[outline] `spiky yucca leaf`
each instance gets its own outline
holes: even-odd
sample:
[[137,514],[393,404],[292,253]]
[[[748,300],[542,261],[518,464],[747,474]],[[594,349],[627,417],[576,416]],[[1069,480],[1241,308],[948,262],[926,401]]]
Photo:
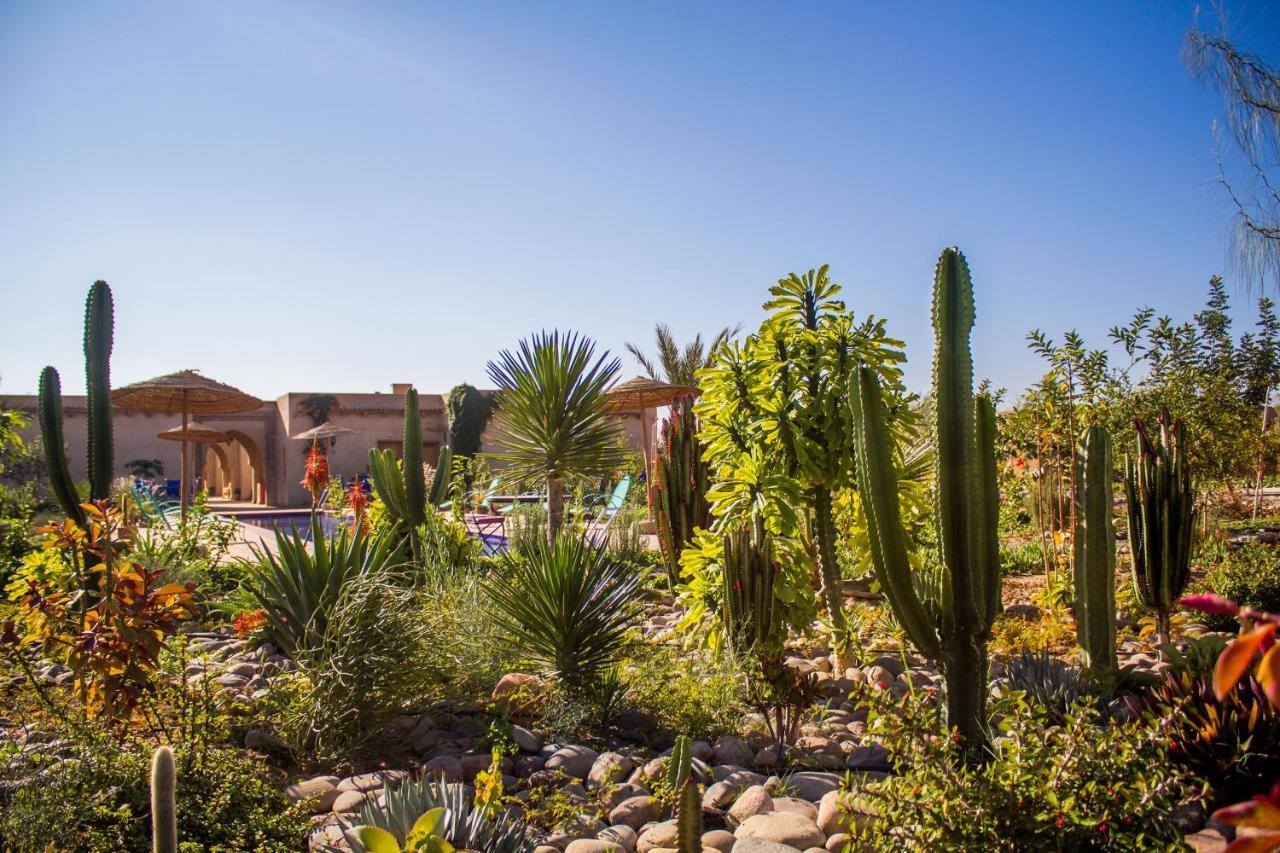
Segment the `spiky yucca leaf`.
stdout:
[[494,619],[520,653],[565,681],[571,687],[585,687],[596,673],[617,660],[624,647],[627,631],[637,624],[640,613],[636,596],[641,576],[630,566],[612,559],[606,551],[598,551],[571,534],[563,534],[551,542],[533,541],[521,556],[504,555],[504,571],[486,580],[483,587],[492,605]]

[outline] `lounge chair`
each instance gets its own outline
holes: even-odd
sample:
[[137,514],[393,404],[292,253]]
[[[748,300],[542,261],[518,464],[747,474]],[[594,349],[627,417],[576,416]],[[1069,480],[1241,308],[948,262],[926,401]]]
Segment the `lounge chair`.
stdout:
[[181,511],[180,504],[174,501],[159,501],[149,489],[135,485],[133,492],[134,502],[137,507],[142,518],[149,523],[157,523],[163,525],[166,529],[173,530],[174,528],[171,518],[180,517]]
[[[586,535],[590,544],[598,548],[608,543],[608,532],[613,520],[622,508],[630,491],[632,479],[629,474],[621,479],[601,506],[596,502],[605,495],[592,496],[592,505],[571,508],[570,512],[584,521],[586,525]],[[604,526],[593,529],[593,525],[598,525],[603,518]]]

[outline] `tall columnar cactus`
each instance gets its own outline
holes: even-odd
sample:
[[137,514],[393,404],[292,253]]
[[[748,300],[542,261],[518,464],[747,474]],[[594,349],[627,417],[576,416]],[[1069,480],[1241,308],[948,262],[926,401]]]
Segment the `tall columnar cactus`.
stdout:
[[87,299],[84,336],[84,351],[86,368],[88,433],[87,438],[87,466],[91,500],[109,499],[114,470],[112,420],[112,404],[110,394],[110,357],[113,346],[113,304],[111,292],[106,282],[99,280],[92,285]]
[[1116,671],[1115,570],[1115,531],[1113,518],[1112,455],[1110,436],[1103,426],[1093,426],[1088,431],[1079,449],[1077,493],[1080,501],[1073,538],[1074,556],[1075,614],[1082,666],[1100,672]]
[[860,368],[854,402],[860,492],[866,516],[875,573],[896,616],[914,644],[927,656],[940,662],[946,684],[947,718],[963,739],[969,760],[979,760],[985,740],[984,718],[988,693],[988,662],[986,648],[992,624],[1002,607],[997,531],[998,503],[995,452],[995,410],[989,398],[973,395],[969,336],[975,317],[972,282],[964,256],[954,247],[943,251],[936,268],[933,301],[933,323],[936,341],[934,374],[937,519],[942,564],[935,585],[913,578],[899,505],[895,445],[887,427],[887,412],[877,375],[869,366]]
[[176,772],[173,754],[169,747],[163,745],[154,751],[151,773],[151,802],[153,853],[177,853],[176,784]]
[[[88,400],[88,413],[86,458],[90,484],[89,499],[98,500],[109,498],[113,471],[112,408],[110,394],[109,362],[113,336],[113,306],[111,292],[106,282],[99,280],[91,287],[86,304],[84,344]],[[86,518],[80,506],[81,500],[66,457],[60,379],[55,368],[48,366],[40,373],[38,415],[52,490],[66,515],[83,527]]]
[[1159,431],[1153,440],[1142,420],[1136,420],[1138,453],[1136,458],[1126,455],[1124,474],[1133,583],[1140,600],[1155,611],[1158,639],[1161,647],[1170,643],[1170,612],[1188,583],[1193,538],[1195,502],[1190,471],[1186,461],[1187,431],[1181,419],[1171,420],[1168,410],[1162,408],[1157,420]]
[[777,573],[772,544],[764,530],[763,522],[757,516],[753,529],[743,526],[730,529],[723,535],[723,608],[722,619],[728,645],[740,653],[766,651],[771,642],[776,639],[775,622],[776,601],[774,588]]
[[417,528],[426,521],[428,507],[437,507],[447,498],[452,466],[452,451],[447,447],[441,449],[430,490],[426,487],[422,451],[422,434],[417,390],[408,389],[405,396],[405,421],[403,439],[403,462],[399,466],[392,450],[370,449],[368,458],[369,466],[378,494],[393,518],[404,523],[408,531],[415,556],[419,556]]
[[697,528],[709,529],[712,521],[709,501],[706,497],[710,475],[710,467],[703,457],[701,444],[698,439],[699,424],[693,408],[693,397],[686,397],[672,405],[670,415],[663,423],[662,439],[653,470],[654,477],[649,492],[649,501],[661,550],[667,570],[669,587],[674,588],[680,576],[679,557]]
[[671,751],[666,769],[668,786],[674,790],[678,790],[689,777],[692,771],[692,741],[686,734],[677,737]]

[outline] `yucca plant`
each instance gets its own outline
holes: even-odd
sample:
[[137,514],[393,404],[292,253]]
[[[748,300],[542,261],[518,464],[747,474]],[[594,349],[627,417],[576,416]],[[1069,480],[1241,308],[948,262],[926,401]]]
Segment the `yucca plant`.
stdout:
[[288,533],[276,530],[276,550],[254,548],[257,563],[243,582],[244,588],[266,613],[266,630],[271,639],[288,655],[318,646],[325,633],[329,614],[347,582],[356,576],[391,572],[401,569],[406,563],[401,542],[387,530],[369,534],[358,528],[353,531],[344,528],[331,538],[326,539],[319,516],[312,515],[310,541],[314,553],[307,551],[307,540],[294,529]]
[[[455,849],[473,851],[477,853],[530,853],[536,845],[528,832],[524,821],[506,811],[500,811],[491,817],[482,809],[474,808],[471,792],[465,785],[424,780],[394,786],[384,784],[381,798],[370,797],[361,808],[357,823],[363,826],[378,828],[390,834],[398,843],[406,839],[421,816],[434,809],[443,809],[443,818],[433,831],[435,835],[449,842]],[[352,853],[377,853],[359,840],[353,832],[347,832],[347,839]],[[346,848],[323,846],[325,853],[346,853]]]
[[520,653],[558,677],[571,689],[587,689],[595,675],[618,659],[626,643],[626,634],[638,621],[640,615],[637,594],[641,577],[633,567],[610,558],[609,553],[592,548],[579,537],[566,533],[549,542],[533,542],[521,556],[505,555],[503,572],[485,581],[484,589],[492,605],[494,620]]
[[548,504],[548,539],[554,539],[562,526],[564,479],[571,476],[606,477],[628,462],[619,424],[606,396],[618,376],[621,362],[605,353],[596,358],[594,342],[578,333],[542,332],[520,342],[517,351],[501,351],[497,361],[488,363],[488,375],[501,392],[495,417],[497,451],[487,456],[506,465],[501,474],[508,483],[531,481],[546,484]]

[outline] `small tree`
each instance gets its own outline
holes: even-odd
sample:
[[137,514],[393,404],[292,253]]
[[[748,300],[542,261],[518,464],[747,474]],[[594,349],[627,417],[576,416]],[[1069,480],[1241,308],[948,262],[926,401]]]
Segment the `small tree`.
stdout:
[[907,396],[901,382],[902,343],[887,336],[883,320],[870,317],[858,325],[838,296],[841,288],[829,280],[827,266],[800,275],[792,274],[769,289],[773,298],[764,305],[770,317],[740,344],[726,344],[719,349],[714,366],[698,375],[704,392],[695,410],[704,425],[702,436],[716,481],[708,496],[720,527],[743,523],[762,508],[768,531],[785,536],[807,533],[814,541],[824,603],[840,660],[849,660],[849,639],[841,592],[832,495],[853,485],[853,426],[850,410],[851,378],[858,367],[871,367],[882,380],[898,427],[905,421]]
[[627,464],[627,452],[620,439],[621,427],[609,407],[607,393],[619,374],[621,363],[606,352],[596,358],[594,341],[575,333],[541,332],[520,343],[517,351],[501,351],[497,361],[488,363],[489,376],[501,392],[495,416],[497,452],[485,455],[507,466],[502,473],[505,482],[538,481],[546,484],[548,504],[548,540],[554,542],[563,522],[564,478],[571,476],[606,476]]

